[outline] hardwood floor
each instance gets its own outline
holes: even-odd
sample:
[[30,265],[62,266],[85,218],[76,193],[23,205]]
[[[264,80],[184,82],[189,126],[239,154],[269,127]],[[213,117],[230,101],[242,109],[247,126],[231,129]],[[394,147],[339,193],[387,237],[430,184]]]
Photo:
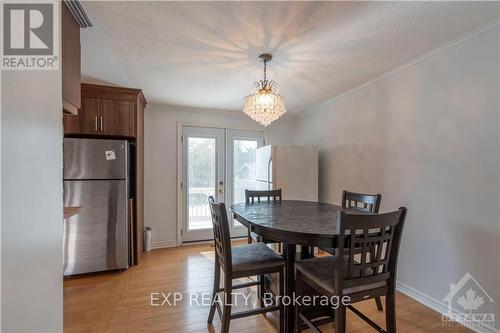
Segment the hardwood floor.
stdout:
[[[220,332],[220,322],[216,314],[213,326],[207,326],[208,306],[190,304],[187,293],[211,292],[213,272],[213,248],[207,244],[187,246],[178,248],[154,250],[149,253],[145,253],[139,265],[121,273],[106,273],[66,279],[64,283],[64,333],[102,332],[132,332],[136,333],[147,332]],[[397,318],[398,332],[424,333],[435,332],[471,332],[463,327],[442,328],[439,314],[402,294],[397,295]],[[269,313],[267,317],[260,315],[231,321],[230,332],[276,332],[273,315]],[[151,293],[167,293],[177,291],[185,293],[183,300],[175,306],[151,306]],[[347,333],[375,332],[372,328],[348,311]],[[384,327],[384,315],[376,310],[375,303],[371,300],[359,304],[359,308],[377,322]],[[331,327],[325,326],[324,332],[332,332]],[[255,288],[251,288],[252,297],[256,295]],[[173,297],[168,298],[173,303]],[[242,307],[236,307],[236,311]]]

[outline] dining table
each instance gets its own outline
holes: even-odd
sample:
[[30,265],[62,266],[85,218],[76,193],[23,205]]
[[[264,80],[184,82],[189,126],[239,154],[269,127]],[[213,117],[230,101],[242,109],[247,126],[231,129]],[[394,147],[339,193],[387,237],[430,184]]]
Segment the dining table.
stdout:
[[[286,261],[285,296],[293,297],[295,288],[294,265],[296,258],[306,259],[312,256],[310,249],[314,247],[323,248],[336,248],[338,240],[337,221],[336,215],[340,211],[350,211],[346,208],[328,203],[294,200],[283,200],[279,201],[264,201],[257,203],[241,203],[235,204],[230,207],[235,219],[255,233],[266,239],[272,240],[283,244],[283,256]],[[294,308],[293,303],[286,307],[285,314],[285,332],[295,332]],[[297,252],[297,245],[301,250]]]

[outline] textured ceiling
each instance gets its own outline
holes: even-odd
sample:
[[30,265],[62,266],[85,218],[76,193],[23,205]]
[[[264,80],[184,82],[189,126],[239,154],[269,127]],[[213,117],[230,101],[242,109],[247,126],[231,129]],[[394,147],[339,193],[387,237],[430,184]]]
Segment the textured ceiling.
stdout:
[[85,8],[95,27],[88,29],[82,36],[82,71],[87,80],[98,80],[137,87],[143,90],[149,102],[206,108],[241,110],[244,96],[250,92],[253,81],[260,79],[262,68],[256,57],[261,53],[270,51],[275,57],[269,65],[269,77],[277,82],[289,112],[301,112],[344,92],[405,63],[441,45],[497,19],[499,15],[499,3],[447,2],[96,2],[84,2]]

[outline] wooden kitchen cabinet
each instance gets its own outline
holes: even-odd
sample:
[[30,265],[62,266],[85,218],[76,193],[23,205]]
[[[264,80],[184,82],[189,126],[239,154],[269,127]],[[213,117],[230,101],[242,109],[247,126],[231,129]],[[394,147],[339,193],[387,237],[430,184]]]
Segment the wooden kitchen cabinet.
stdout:
[[[61,1],[61,65],[62,87],[62,97],[63,113],[76,115],[81,107],[81,56],[80,33],[80,29],[91,27],[92,25],[79,1]],[[76,125],[75,119],[69,123]]]
[[130,101],[101,100],[101,125],[100,129],[104,135],[118,135],[122,136],[135,137],[134,114],[135,102]]
[[72,137],[127,139],[134,148],[133,167],[135,173],[134,186],[132,190],[135,194],[129,201],[130,205],[129,209],[132,217],[130,222],[131,226],[130,232],[131,236],[130,242],[131,246],[131,265],[137,264],[142,254],[143,247],[144,211],[144,111],[147,102],[141,90],[135,89],[89,84],[81,84],[81,107],[77,115],[71,115],[65,114],[63,118],[65,136]]
[[82,105],[77,116],[64,115],[64,131],[65,135],[85,135],[89,134],[99,136],[105,136],[135,138],[137,135],[137,129],[138,119],[141,107],[146,104],[144,97],[141,90],[117,87],[104,86],[87,84],[81,84]]
[[99,133],[99,127],[100,105],[100,100],[96,98],[84,97],[82,100],[82,106],[78,118],[80,119],[79,124],[78,132],[85,134],[95,134]]
[[61,62],[62,84],[63,112],[71,114],[77,114],[78,110],[81,106],[81,92],[80,88],[81,78],[81,57],[80,34],[80,27],[75,18],[69,9],[66,4],[62,5],[61,22],[62,35],[61,46]]
[[82,98],[81,108],[78,115],[64,115],[64,130],[65,134],[99,134],[99,110],[100,100],[95,98]]

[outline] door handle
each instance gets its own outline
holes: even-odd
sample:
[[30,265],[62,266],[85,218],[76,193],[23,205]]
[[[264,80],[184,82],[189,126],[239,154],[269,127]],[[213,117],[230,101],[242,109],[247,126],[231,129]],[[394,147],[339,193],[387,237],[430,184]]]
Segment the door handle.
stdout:
[[98,116],[95,116],[95,131],[98,132]]
[[104,128],[103,116],[100,116],[100,131],[102,132]]

